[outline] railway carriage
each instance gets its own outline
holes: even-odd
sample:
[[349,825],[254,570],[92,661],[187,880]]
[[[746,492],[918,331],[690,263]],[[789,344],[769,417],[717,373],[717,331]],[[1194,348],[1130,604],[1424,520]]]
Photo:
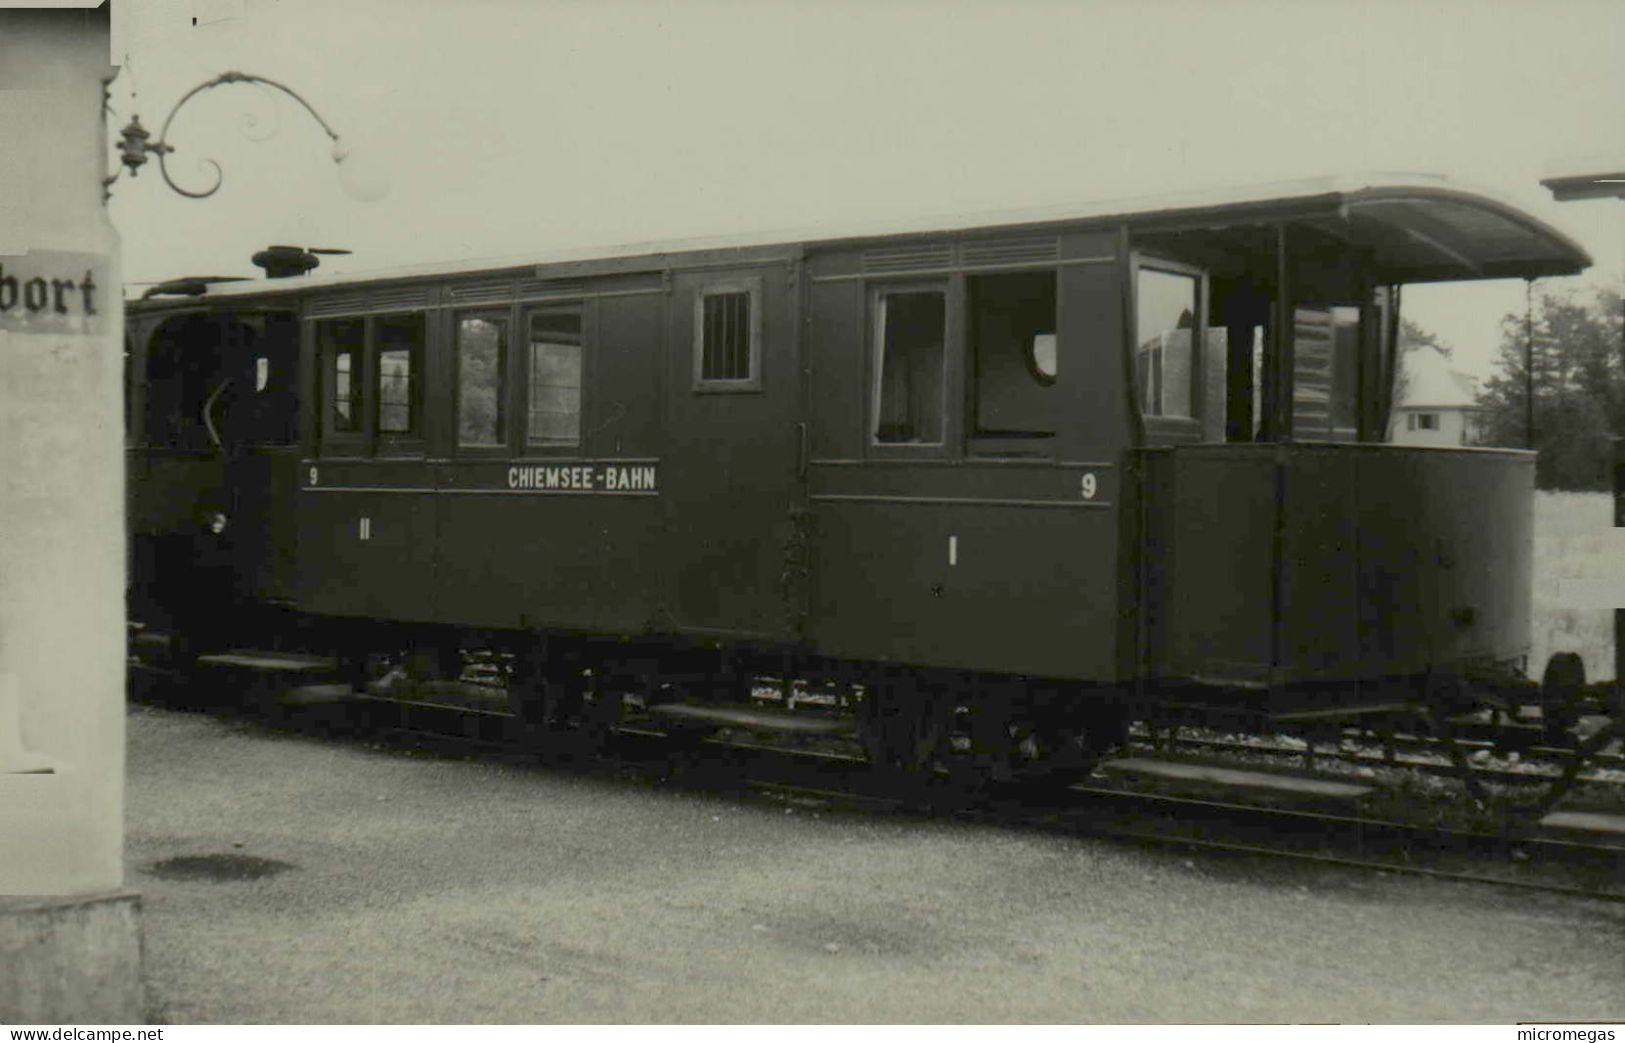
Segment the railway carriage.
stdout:
[[132,614],[207,644],[325,643],[354,657],[366,646],[490,644],[513,652],[515,706],[543,732],[625,713],[624,692],[673,727],[805,727],[810,718],[744,707],[761,677],[803,678],[836,688],[875,761],[908,770],[949,762],[996,775],[1085,764],[1121,738],[1128,720],[1195,713],[1271,724],[1527,689],[1533,454],[1385,445],[1402,283],[1577,273],[1590,261],[1574,242],[1511,206],[1431,179],[1307,182],[1203,198],[1019,214],[845,235],[638,249],[393,272],[182,288],[129,306]]

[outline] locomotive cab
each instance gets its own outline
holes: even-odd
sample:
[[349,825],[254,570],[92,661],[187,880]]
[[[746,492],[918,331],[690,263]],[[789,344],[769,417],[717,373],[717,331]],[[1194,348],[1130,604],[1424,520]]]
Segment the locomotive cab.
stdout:
[[1395,375],[1401,283],[1569,273],[1586,264],[1583,253],[1557,234],[1489,201],[1429,190],[1357,190],[1317,213],[1312,204],[1269,220],[1151,228],[1134,237],[1132,371],[1141,442],[1128,463],[1139,498],[1129,522],[1138,549],[1136,674],[1143,687],[1189,691],[1197,701],[1254,707],[1288,715],[1334,704],[1349,711],[1427,696],[1440,684],[1521,667],[1528,648],[1534,454],[1515,450],[1385,445]]
[[292,515],[292,468],[298,441],[298,322],[293,312],[269,308],[207,309],[186,306],[143,317],[132,325],[128,412],[129,524],[132,575],[132,614],[194,632],[200,621],[218,616],[243,597],[274,599],[287,592],[277,565],[291,552],[286,542]]

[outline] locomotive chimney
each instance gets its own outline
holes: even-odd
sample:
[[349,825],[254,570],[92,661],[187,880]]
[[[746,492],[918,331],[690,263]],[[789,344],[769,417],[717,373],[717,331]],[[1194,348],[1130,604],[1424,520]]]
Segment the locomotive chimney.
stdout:
[[265,270],[267,277],[272,279],[283,278],[301,275],[317,267],[321,261],[314,253],[301,247],[281,245],[273,245],[254,254],[251,259],[255,265]]

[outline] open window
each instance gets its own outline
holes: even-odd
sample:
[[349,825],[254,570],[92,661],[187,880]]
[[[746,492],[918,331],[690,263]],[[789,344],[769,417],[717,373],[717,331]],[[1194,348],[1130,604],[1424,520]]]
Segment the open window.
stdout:
[[1050,271],[970,275],[966,280],[968,328],[972,369],[971,452],[1004,455],[1047,451],[1045,440],[1055,438],[1061,406],[1058,382],[1056,274]]
[[876,445],[941,445],[944,441],[947,294],[944,286],[884,288],[873,291],[873,340],[874,374],[871,437]]
[[1147,258],[1136,266],[1135,305],[1134,375],[1136,402],[1146,423],[1147,437],[1153,442],[1225,439],[1227,403],[1227,363],[1230,359],[1230,340],[1227,329],[1211,327],[1208,320],[1209,285],[1205,271],[1169,260]]
[[508,344],[508,317],[506,311],[459,315],[456,328],[457,380],[457,445],[462,448],[503,447],[507,441],[505,378]]
[[1137,395],[1143,416],[1191,419],[1198,417],[1198,374],[1200,338],[1205,327],[1202,309],[1202,279],[1197,271],[1144,264],[1138,269],[1136,288],[1136,329],[1135,368]]
[[217,451],[227,447],[292,445],[297,439],[298,398],[296,386],[298,351],[298,319],[292,312],[252,310],[183,314],[161,322],[148,341],[144,357],[141,438],[147,446],[196,451]]

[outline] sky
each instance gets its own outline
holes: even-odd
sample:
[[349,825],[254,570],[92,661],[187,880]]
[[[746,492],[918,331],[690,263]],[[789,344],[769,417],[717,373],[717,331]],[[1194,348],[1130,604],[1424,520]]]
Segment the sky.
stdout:
[[[350,155],[336,169],[330,140],[296,103],[270,89],[234,84],[201,92],[177,112],[168,134],[170,177],[194,191],[212,184],[211,159],[225,180],[208,200],[185,199],[165,187],[154,163],[114,184],[110,212],[123,240],[127,283],[210,274],[259,276],[248,256],[271,242],[354,251],[323,262],[328,273],[636,242],[841,227],[1376,171],[1437,173],[1512,201],[1581,242],[1598,263],[1585,277],[1542,280],[1537,289],[1576,291],[1625,281],[1625,201],[1554,203],[1539,178],[1625,157],[1625,5],[1614,0],[1375,2],[931,0],[640,3],[609,0],[114,0],[117,79],[110,88],[111,129],[136,112],[155,136],[185,91],[228,69],[256,74],[293,87],[339,132]],[[1459,367],[1488,375],[1505,313],[1523,310],[1524,284],[1505,281],[1410,290],[1405,313],[1452,345]]]

